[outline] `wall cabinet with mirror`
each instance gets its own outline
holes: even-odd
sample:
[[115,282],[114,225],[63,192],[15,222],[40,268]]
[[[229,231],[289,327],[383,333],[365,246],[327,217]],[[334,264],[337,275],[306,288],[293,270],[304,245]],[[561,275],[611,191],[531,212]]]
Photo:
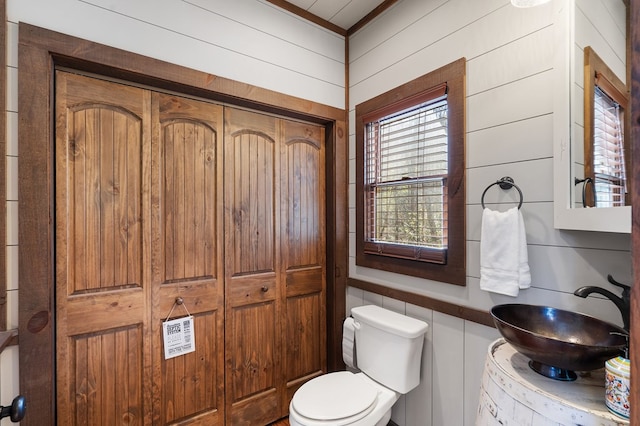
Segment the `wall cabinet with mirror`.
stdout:
[[631,229],[631,209],[629,202],[630,187],[626,178],[630,169],[628,142],[629,137],[628,102],[628,41],[629,25],[628,0],[570,0],[557,3],[554,10],[558,51],[555,64],[556,77],[554,118],[555,158],[555,228],[566,229],[629,233]]

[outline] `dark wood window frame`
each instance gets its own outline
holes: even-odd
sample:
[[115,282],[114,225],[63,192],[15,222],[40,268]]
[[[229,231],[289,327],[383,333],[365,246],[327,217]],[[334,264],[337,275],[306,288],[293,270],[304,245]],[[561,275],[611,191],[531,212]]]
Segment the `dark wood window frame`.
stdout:
[[[466,59],[462,58],[458,60],[375,97],[356,106],[356,264],[362,266],[464,286],[466,282],[466,252],[465,229],[466,220],[465,189],[465,93]],[[448,136],[449,140],[447,190],[447,211],[446,216],[448,245],[445,261],[436,260],[403,258],[393,253],[372,253],[365,237],[365,190],[365,129],[368,119],[383,110],[386,114],[407,108],[409,104],[423,94],[433,90],[446,83],[448,110]]]
[[56,66],[166,90],[325,125],[326,132],[327,242],[327,366],[329,370],[339,369],[343,361],[339,358],[346,301],[345,294],[348,264],[348,150],[346,111],[183,67],[20,22],[19,27],[19,72],[18,76],[20,169],[19,192],[20,237],[19,254],[20,301],[19,308],[20,358],[20,390],[28,401],[29,413],[21,423],[25,425],[55,425],[55,311],[53,306],[55,281],[55,242],[51,219],[54,211],[53,198],[53,74]]

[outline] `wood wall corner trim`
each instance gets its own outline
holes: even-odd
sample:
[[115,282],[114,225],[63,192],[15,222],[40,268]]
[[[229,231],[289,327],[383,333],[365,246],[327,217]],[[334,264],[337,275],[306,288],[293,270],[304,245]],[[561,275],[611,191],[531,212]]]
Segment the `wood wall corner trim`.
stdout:
[[270,3],[296,15],[301,17],[322,27],[343,36],[347,36],[347,30],[344,29],[301,8],[285,0],[266,0]]

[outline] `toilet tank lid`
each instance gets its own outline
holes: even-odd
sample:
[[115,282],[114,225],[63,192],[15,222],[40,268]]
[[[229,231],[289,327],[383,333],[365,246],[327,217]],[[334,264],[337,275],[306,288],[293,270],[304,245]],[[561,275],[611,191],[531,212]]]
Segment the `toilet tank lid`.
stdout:
[[407,338],[415,338],[425,333],[429,325],[423,321],[379,307],[375,305],[367,305],[358,307],[352,308],[351,313],[355,320],[367,323],[376,328]]

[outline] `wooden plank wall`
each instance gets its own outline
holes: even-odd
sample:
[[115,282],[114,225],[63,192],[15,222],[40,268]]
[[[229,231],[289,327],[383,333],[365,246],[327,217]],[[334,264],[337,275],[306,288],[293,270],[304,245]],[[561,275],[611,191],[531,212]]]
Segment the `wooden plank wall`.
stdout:
[[[467,207],[467,286],[459,287],[355,266],[355,172],[350,173],[350,278],[410,292],[485,311],[499,303],[532,303],[580,311],[622,325],[619,311],[610,301],[600,298],[581,299],[571,293],[581,285],[601,286],[620,293],[605,280],[608,273],[625,283],[631,283],[630,235],[555,230],[553,219],[553,119],[555,100],[552,88],[560,76],[554,71],[555,11],[561,3],[554,1],[536,8],[516,9],[506,0],[471,1],[467,0],[403,0],[349,38],[350,166],[355,166],[355,131],[353,124],[357,104],[461,57],[467,58],[466,149]],[[426,377],[426,390],[417,391],[395,409],[392,419],[400,426],[440,424],[474,425],[477,402],[477,389],[488,344],[498,333],[490,328],[436,312],[418,310],[417,316],[425,316],[431,325],[429,338],[432,350],[426,353],[432,374]],[[481,217],[480,198],[484,188],[503,176],[512,176],[525,195],[522,210],[526,228],[532,287],[515,298],[487,293],[479,289]],[[416,308],[403,302],[349,287],[348,307],[370,302],[408,312]],[[512,206],[518,195],[494,188],[488,192],[485,202],[490,209],[504,210]],[[415,422],[424,415],[428,423]]]
[[[223,0],[159,0],[151,3],[122,0],[91,0],[80,2],[73,0],[8,0],[8,19],[11,27],[20,21],[202,71],[248,84],[340,108],[344,108],[344,37],[293,15],[269,3],[253,0],[234,2]],[[10,37],[15,29],[9,28]]]

